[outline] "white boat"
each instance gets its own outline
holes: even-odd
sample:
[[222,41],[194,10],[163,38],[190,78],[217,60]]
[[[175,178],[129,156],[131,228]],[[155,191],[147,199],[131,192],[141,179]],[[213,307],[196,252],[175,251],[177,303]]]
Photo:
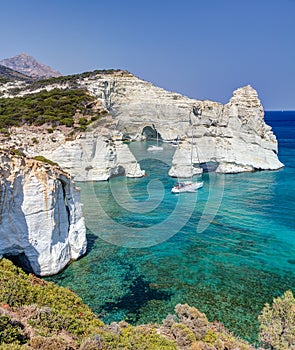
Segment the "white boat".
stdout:
[[150,151],[162,151],[163,149],[163,147],[161,146],[159,146],[158,138],[158,134],[159,135],[157,131],[156,130],[157,136],[157,144],[155,145],[149,146],[147,150]]
[[[194,138],[193,131],[193,124],[192,127],[192,133],[191,152],[190,164],[191,168],[191,180],[189,181],[182,181],[175,184],[172,189],[171,192],[176,194],[179,193],[183,193],[187,192],[191,193],[192,192],[196,192],[199,188],[203,187],[204,183],[203,181],[198,181],[194,182],[193,179],[193,136]],[[199,163],[200,163],[199,159],[199,155],[198,158]],[[190,119],[190,123],[192,124],[191,121]]]
[[150,151],[162,151],[163,149],[163,147],[161,146],[151,145],[153,146],[149,146],[147,150]]
[[179,182],[174,185],[171,191],[171,192],[177,194],[175,193],[192,192],[196,192],[199,188],[203,187],[203,181],[199,182],[185,181],[181,182]]

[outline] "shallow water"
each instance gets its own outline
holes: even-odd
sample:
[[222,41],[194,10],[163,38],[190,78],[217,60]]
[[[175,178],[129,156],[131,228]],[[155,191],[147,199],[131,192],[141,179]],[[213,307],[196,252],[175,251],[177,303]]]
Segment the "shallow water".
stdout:
[[261,172],[230,175],[204,174],[204,187],[195,194],[174,195],[169,192],[175,181],[167,176],[174,148],[164,143],[164,151],[157,155],[146,151],[148,144],[135,142],[130,146],[148,176],[141,179],[115,178],[108,182],[90,183],[80,183],[82,198],[88,231],[89,249],[87,256],[74,263],[60,274],[50,279],[63,286],[68,286],[79,294],[88,305],[107,322],[124,319],[132,323],[160,322],[168,313],[172,313],[177,303],[188,303],[206,313],[210,321],[219,320],[237,334],[252,341],[256,341],[258,328],[257,318],[264,304],[288,289],[295,291],[295,231],[294,227],[295,171],[295,113],[266,113],[266,121],[272,126],[279,140],[281,160],[286,166],[283,170],[272,172]]

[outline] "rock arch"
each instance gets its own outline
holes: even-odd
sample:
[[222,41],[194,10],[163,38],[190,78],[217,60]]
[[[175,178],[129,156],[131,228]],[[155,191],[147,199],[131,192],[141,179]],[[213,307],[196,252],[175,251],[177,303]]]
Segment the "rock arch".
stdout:
[[153,126],[148,125],[144,126],[142,130],[142,134],[145,138],[147,140],[157,139],[157,137],[160,141],[162,138],[162,137],[158,130],[156,128],[154,124],[151,125]]

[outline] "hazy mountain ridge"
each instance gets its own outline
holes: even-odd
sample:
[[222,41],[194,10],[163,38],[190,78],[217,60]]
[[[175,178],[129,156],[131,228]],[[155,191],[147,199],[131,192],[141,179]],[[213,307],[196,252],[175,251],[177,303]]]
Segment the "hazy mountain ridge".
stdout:
[[62,75],[61,73],[44,64],[39,62],[31,56],[24,53],[10,58],[2,59],[0,62],[0,64],[4,66],[33,78],[38,78],[36,79],[45,78],[57,77]]
[[28,81],[32,81],[32,78],[28,76],[3,65],[0,65],[0,79],[6,80],[8,81],[15,80]]

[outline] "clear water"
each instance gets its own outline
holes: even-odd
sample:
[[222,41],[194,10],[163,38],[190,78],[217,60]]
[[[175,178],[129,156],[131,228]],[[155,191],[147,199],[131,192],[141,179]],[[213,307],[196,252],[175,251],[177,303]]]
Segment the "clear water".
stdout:
[[279,140],[280,159],[287,166],[280,171],[251,173],[232,175],[219,175],[211,173],[204,176],[204,187],[195,194],[171,195],[170,190],[175,181],[167,176],[174,148],[164,143],[164,151],[159,154],[147,152],[147,143],[133,143],[130,147],[147,173],[147,177],[140,179],[115,178],[108,182],[80,184],[88,232],[89,248],[87,256],[72,264],[64,272],[50,279],[63,286],[67,286],[78,293],[89,306],[106,322],[124,319],[134,324],[160,321],[169,313],[173,313],[176,303],[188,303],[206,313],[210,321],[218,320],[235,333],[251,341],[256,341],[258,329],[257,317],[265,304],[288,289],[295,291],[295,227],[294,222],[295,176],[295,112],[267,112],[266,121],[271,125]]

